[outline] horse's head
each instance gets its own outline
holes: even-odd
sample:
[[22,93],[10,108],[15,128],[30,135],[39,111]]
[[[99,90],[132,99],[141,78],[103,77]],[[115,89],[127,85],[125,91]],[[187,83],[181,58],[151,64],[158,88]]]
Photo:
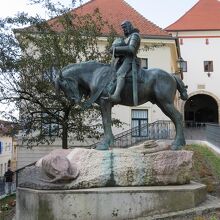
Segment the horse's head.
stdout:
[[79,91],[78,87],[78,83],[76,79],[72,78],[66,78],[58,76],[57,76],[55,80],[56,95],[57,94],[58,96],[60,92],[60,88],[64,93],[65,95],[68,99],[69,100],[75,104],[78,104],[81,100],[80,92]]

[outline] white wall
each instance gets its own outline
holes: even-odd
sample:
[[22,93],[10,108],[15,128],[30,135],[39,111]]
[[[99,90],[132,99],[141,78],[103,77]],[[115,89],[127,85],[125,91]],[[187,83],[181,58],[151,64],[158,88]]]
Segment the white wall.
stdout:
[[[180,45],[182,57],[188,64],[188,71],[184,73],[184,81],[189,87],[187,92],[191,93],[199,90],[198,86],[202,85],[206,86],[204,90],[214,94],[220,98],[220,91],[219,87],[220,77],[220,58],[219,54],[220,48],[220,31],[205,31],[207,32],[200,31],[195,32],[182,32],[178,33],[179,38],[183,40],[183,44]],[[204,61],[213,61],[213,66],[214,72],[212,72],[210,77],[208,77],[207,72],[204,72]],[[206,37],[209,41],[210,44],[206,45]]]

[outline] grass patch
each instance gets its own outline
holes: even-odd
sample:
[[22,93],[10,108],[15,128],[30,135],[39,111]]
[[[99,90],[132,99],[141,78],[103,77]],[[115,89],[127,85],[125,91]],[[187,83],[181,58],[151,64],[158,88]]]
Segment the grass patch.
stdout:
[[207,190],[208,192],[212,192],[216,190],[215,188],[218,182],[219,184],[220,180],[220,157],[207,147],[208,146],[196,144],[191,144],[193,145],[189,145],[184,149],[189,150],[194,152],[193,159],[192,180],[194,180],[203,183],[207,185]]
[[14,212],[14,210],[16,203],[16,196],[17,195],[13,194],[9,196],[7,196],[4,198],[0,200],[0,219],[2,220],[7,219],[8,215],[9,217],[12,211]]

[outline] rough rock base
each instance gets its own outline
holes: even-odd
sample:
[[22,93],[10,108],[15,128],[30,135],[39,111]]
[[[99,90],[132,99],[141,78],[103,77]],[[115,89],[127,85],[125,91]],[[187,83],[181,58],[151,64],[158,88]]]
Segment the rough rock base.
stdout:
[[[191,178],[192,158],[193,153],[190,151],[179,150],[181,151],[174,151],[168,150],[166,145],[160,145],[152,141],[144,144],[126,149],[114,149],[106,151],[100,151],[92,149],[86,149],[76,148],[71,151],[69,150],[62,150],[54,151],[40,160],[39,160],[36,167],[29,167],[19,174],[19,186],[37,189],[77,189],[101,187],[106,187],[121,186],[125,187],[130,186],[155,186],[176,185],[180,185],[189,183]],[[75,174],[76,178],[74,179],[68,178],[75,175],[72,174]],[[67,164],[73,164],[72,168],[67,166]],[[70,163],[63,163],[68,159]],[[65,159],[60,158],[65,156]]]

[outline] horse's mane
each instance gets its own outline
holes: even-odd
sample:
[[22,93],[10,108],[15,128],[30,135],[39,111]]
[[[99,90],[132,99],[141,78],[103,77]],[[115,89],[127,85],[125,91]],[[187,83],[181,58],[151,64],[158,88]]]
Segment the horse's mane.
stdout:
[[93,67],[93,68],[98,66],[99,67],[106,66],[110,66],[110,64],[107,64],[91,60],[92,61],[86,61],[79,63],[73,63],[66,66],[62,68],[62,71],[69,70],[67,69],[77,68],[77,67],[82,68],[83,66],[90,67],[90,68]]
[[63,78],[65,78],[67,81],[67,78],[72,79],[74,78],[72,77],[76,77],[76,78],[83,73],[95,74],[93,73],[97,72],[98,73],[96,70],[103,67],[109,68],[110,66],[110,64],[106,64],[95,61],[85,61],[87,62],[76,63],[70,64],[66,66],[61,70]]

